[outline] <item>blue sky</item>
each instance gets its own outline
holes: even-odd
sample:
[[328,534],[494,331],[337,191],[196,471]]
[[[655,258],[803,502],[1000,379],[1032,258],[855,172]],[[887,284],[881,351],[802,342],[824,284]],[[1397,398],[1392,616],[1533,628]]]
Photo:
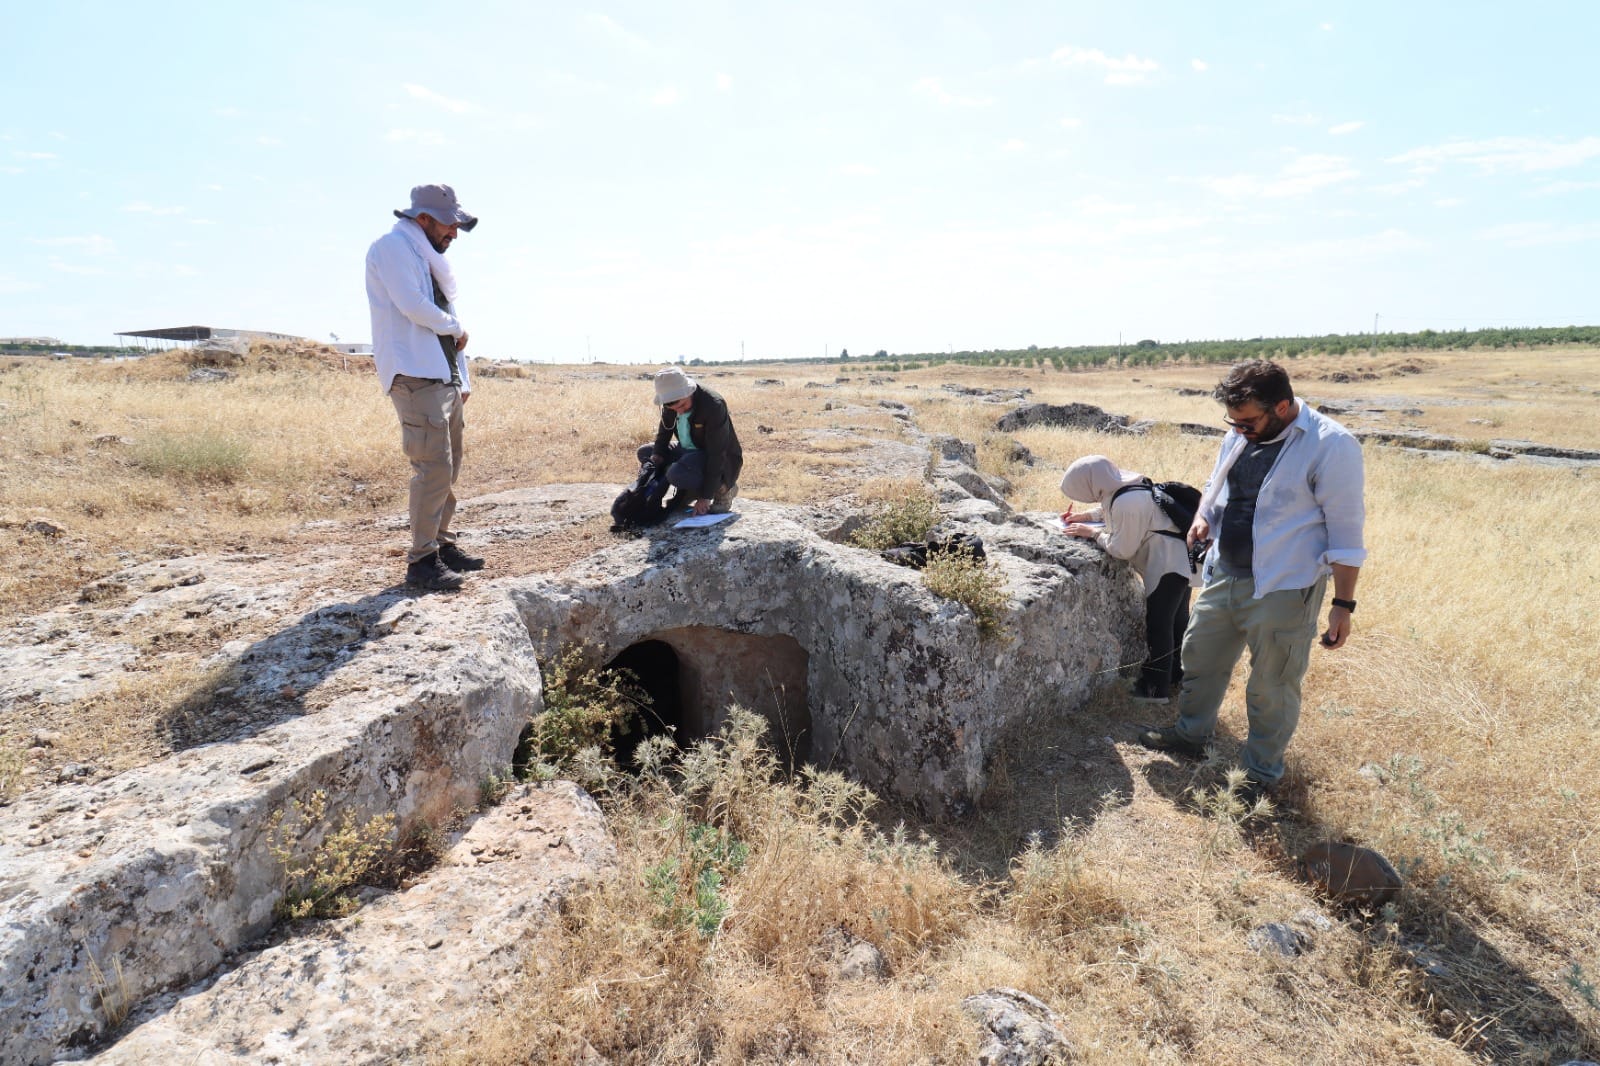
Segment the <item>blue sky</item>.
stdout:
[[0,82],[0,185],[12,224],[0,268],[0,335],[54,335],[73,343],[107,343],[116,330],[198,323],[368,340],[362,257],[416,182],[448,181],[483,223],[451,248],[474,355],[560,361],[764,357],[1058,345],[1367,331],[1463,328],[1600,322],[1594,265],[1600,244],[1600,81],[1592,57],[1600,6],[1586,2],[970,3],[923,2],[685,3],[96,3],[9,5]]

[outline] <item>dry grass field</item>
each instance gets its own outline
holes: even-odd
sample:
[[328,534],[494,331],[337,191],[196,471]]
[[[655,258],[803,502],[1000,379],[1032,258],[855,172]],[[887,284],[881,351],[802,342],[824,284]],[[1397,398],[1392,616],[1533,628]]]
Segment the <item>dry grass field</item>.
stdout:
[[[575,905],[534,949],[525,994],[439,1059],[459,1063],[579,1062],[586,1046],[609,1062],[970,1063],[978,1042],[959,1000],[994,985],[1027,990],[1064,1017],[1082,1063],[1550,1063],[1600,1056],[1600,597],[1600,471],[1367,446],[1368,560],[1350,646],[1314,656],[1282,804],[1272,817],[1249,814],[1215,795],[1224,766],[1190,767],[1119,741],[1144,714],[1114,690],[1002,760],[986,806],[959,824],[920,824],[835,778],[780,779],[748,731],[682,768],[604,786],[623,866],[614,884]],[[367,364],[308,351],[258,352],[222,381],[195,382],[183,351],[122,363],[16,361],[0,365],[0,531],[7,543],[0,607],[6,625],[92,593],[94,581],[136,561],[220,550],[308,552],[362,520],[403,511],[406,476],[391,409]],[[1041,428],[999,438],[993,423],[1008,408],[943,389],[944,384],[1031,390],[1033,401],[1091,403],[1132,418],[1219,423],[1207,391],[1224,370],[1214,365],[1070,372],[942,366],[892,374],[838,364],[704,369],[701,379],[728,398],[745,450],[744,497],[801,503],[858,492],[873,473],[830,428],[892,439],[906,431],[879,399],[909,403],[918,429],[970,439],[1021,510],[1061,510],[1060,468],[1091,451],[1157,477],[1203,481],[1217,442],[1160,430],[1140,438]],[[1600,449],[1600,350],[1584,349],[1297,359],[1289,367],[1300,395],[1365,411],[1345,422],[1460,436],[1466,454],[1491,437]],[[541,483],[629,480],[633,450],[654,428],[647,367],[536,367],[476,380],[460,497]],[[1381,914],[1338,913],[1310,953],[1290,960],[1247,949],[1249,930],[1316,904],[1291,861],[1308,843],[1337,837],[1381,849],[1409,878],[1401,903]],[[126,749],[125,766],[162,754],[151,738],[106,724],[195,685],[179,663],[104,706],[70,709],[85,726],[63,743]],[[858,938],[881,949],[887,968],[879,979],[842,979],[829,954]],[[0,708],[0,779],[21,756],[23,708]],[[1224,760],[1244,731],[1238,692],[1223,709]],[[371,546],[400,576],[404,534]],[[1039,459],[1032,469],[1009,463],[1011,438]]]

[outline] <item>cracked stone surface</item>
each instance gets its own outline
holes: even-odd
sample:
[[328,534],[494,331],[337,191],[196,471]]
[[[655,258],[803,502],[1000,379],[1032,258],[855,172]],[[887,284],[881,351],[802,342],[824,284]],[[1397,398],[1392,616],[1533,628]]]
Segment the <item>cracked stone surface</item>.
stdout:
[[[491,563],[460,595],[414,596],[393,584],[399,567],[374,545],[403,540],[393,516],[326,532],[316,551],[287,556],[220,553],[139,565],[86,587],[79,601],[0,632],[0,715],[23,720],[53,743],[51,712],[87,695],[114,693],[127,674],[134,641],[187,648],[204,674],[160,723],[162,747],[132,769],[33,779],[21,797],[0,808],[0,1062],[33,1064],[84,1051],[106,1035],[96,972],[115,972],[135,1009],[213,974],[268,931],[284,886],[266,832],[273,814],[323,792],[330,817],[393,814],[401,828],[443,824],[476,804],[480,781],[508,765],[520,730],[543,705],[538,662],[569,642],[586,642],[603,663],[643,640],[671,646],[698,702],[699,728],[715,728],[729,698],[751,699],[772,674],[803,690],[803,735],[792,738],[813,762],[845,771],[880,792],[943,814],[961,814],[984,794],[990,757],[1046,719],[1066,716],[1140,654],[1141,591],[1126,566],[1049,530],[1051,515],[1013,514],[1000,502],[963,492],[945,508],[948,522],[981,535],[1008,597],[1001,638],[983,636],[969,608],[929,593],[920,575],[840,542],[849,513],[741,500],[742,514],[719,527],[623,537],[604,532],[613,485],[555,485],[465,500],[460,511],[466,536]],[[945,486],[987,488],[959,446],[893,443],[885,455]],[[782,662],[762,663],[763,649],[782,649]],[[488,886],[479,902],[490,907],[501,890]]]

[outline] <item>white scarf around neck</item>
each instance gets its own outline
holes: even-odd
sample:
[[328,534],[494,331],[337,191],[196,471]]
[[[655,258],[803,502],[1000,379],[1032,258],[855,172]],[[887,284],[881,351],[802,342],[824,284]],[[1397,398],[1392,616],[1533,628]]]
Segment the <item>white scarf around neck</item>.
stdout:
[[445,257],[432,246],[422,229],[420,224],[408,219],[402,219],[395,222],[394,231],[401,233],[407,238],[428,263],[433,277],[438,284],[447,301],[454,307],[457,289],[457,284],[452,270]]

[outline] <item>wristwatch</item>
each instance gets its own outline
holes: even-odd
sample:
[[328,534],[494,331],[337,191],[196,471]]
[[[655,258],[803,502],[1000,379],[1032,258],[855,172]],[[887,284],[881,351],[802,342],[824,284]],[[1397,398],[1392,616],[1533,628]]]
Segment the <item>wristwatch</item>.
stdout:
[[1349,599],[1342,599],[1338,597],[1332,597],[1332,606],[1342,608],[1353,615],[1357,605],[1356,601]]

